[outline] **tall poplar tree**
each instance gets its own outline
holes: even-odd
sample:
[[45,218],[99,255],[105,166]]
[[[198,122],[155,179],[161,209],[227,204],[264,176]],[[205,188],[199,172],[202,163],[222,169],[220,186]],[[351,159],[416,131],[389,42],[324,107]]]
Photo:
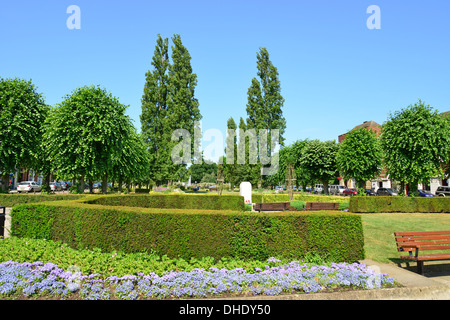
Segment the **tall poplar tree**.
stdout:
[[257,73],[259,80],[253,77],[251,85],[248,90],[247,117],[247,127],[257,129],[257,134],[260,129],[267,129],[269,133],[274,129],[279,129],[279,141],[281,145],[285,145],[283,136],[286,126],[286,122],[282,112],[282,108],[284,104],[284,99],[281,94],[281,87],[277,69],[272,63],[269,58],[269,54],[266,48],[261,48],[257,55]]
[[[191,57],[187,49],[182,43],[180,35],[176,34],[172,37],[173,46],[172,47],[172,63],[169,67],[168,90],[168,99],[167,103],[168,109],[167,117],[168,123],[168,127],[172,130],[165,132],[171,136],[173,131],[177,129],[185,129],[190,133],[191,141],[191,149],[192,151],[199,145],[200,141],[195,141],[194,137],[195,123],[202,118],[199,107],[199,103],[195,96],[195,90],[197,83],[197,76],[193,71],[191,64]],[[179,177],[179,170],[184,170],[185,165],[175,164],[171,163],[170,168],[169,180],[176,179]],[[170,151],[178,142],[169,142]],[[193,160],[193,151],[189,158]]]
[[[195,122],[201,119],[198,101],[195,97],[195,88],[197,84],[197,77],[193,70],[190,62],[191,58],[188,50],[183,46],[180,35],[173,35],[172,40],[172,61],[169,61],[169,40],[158,35],[157,41],[152,62],[153,70],[146,73],[146,82],[142,99],[142,111],[141,118],[142,134],[147,144],[150,159],[150,177],[157,185],[179,179],[186,173],[186,165],[173,164],[171,156],[172,150],[180,141],[171,141],[172,133],[178,129],[186,129],[191,135],[191,148],[200,144],[194,140],[194,128]],[[193,159],[190,154],[189,159]]]
[[169,74],[168,76],[169,65],[168,38],[163,39],[159,34],[157,40],[151,65],[155,69],[147,71],[143,95],[141,100],[142,106],[142,112],[140,116],[142,136],[146,144],[149,155],[149,170],[150,178],[158,185],[162,183],[169,174],[170,152],[168,144],[167,132],[169,125],[167,117],[168,112],[167,107]]
[[[283,136],[286,126],[286,122],[282,112],[282,108],[284,104],[284,99],[281,94],[281,87],[277,69],[272,63],[269,58],[269,54],[266,48],[261,48],[257,54],[257,75],[259,79],[253,78],[250,86],[248,90],[248,101],[246,109],[247,113],[247,129],[256,129],[256,134],[259,135],[259,130],[263,129],[267,130],[267,152],[269,157],[271,152],[272,130],[279,129],[279,144],[283,147],[285,138]],[[253,166],[253,170],[261,171],[261,162],[257,166]],[[261,172],[259,172],[260,178],[258,182],[260,188],[263,182]],[[261,158],[258,142],[257,147],[257,152],[258,158]]]

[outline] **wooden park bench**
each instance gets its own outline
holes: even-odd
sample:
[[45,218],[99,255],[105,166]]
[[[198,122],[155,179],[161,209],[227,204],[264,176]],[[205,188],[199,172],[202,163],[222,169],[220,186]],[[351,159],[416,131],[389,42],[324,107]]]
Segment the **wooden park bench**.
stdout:
[[[396,232],[394,233],[398,251],[402,252],[409,251],[409,256],[402,256],[401,259],[405,259],[415,261],[417,262],[417,271],[419,274],[423,274],[423,261],[444,260],[450,259],[450,231],[424,231],[422,232]],[[423,254],[422,251],[435,251],[439,249],[439,253],[427,254]]]
[[339,203],[325,202],[307,202],[304,208],[306,210],[338,210],[339,206]]
[[290,203],[288,202],[275,202],[273,203],[255,203],[254,208],[255,211],[260,211],[258,212],[265,211],[281,211],[290,210]]

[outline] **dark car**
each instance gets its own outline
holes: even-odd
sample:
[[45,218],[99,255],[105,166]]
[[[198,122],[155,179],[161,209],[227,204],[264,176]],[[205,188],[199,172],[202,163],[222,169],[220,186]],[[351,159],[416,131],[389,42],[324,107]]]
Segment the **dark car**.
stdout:
[[388,188],[378,188],[377,192],[377,196],[398,196],[398,195],[397,191],[392,190],[394,189]]
[[99,182],[97,182],[93,184],[93,188],[96,189],[100,189],[102,186],[103,185]]
[[345,195],[353,196],[357,194],[357,190],[353,188],[348,188],[344,190],[343,193]]
[[441,186],[437,188],[436,193],[435,191],[436,196],[449,197],[450,197],[450,186]]
[[[436,196],[432,194],[421,189],[419,189],[413,192],[415,196],[426,197],[432,197]],[[407,194],[410,196],[411,194],[412,193]]]
[[366,189],[364,190],[367,196],[376,196],[377,194],[371,189]]

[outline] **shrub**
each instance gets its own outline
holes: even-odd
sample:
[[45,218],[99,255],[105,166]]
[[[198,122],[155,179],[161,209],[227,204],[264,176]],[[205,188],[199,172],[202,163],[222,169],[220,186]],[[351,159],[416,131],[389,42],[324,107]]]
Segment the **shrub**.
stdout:
[[383,212],[387,213],[392,212],[401,212],[410,213],[414,212],[435,213],[450,213],[450,198],[440,197],[403,197],[399,196],[387,197],[380,196],[372,197],[357,197],[351,197],[349,211],[357,213],[374,213]]
[[153,252],[175,258],[191,259],[209,256],[218,259],[222,257],[263,260],[273,256],[297,259],[304,256],[309,252],[333,261],[354,261],[364,258],[362,225],[360,216],[353,214],[337,212],[298,212],[256,213],[229,211],[197,210],[153,209],[122,207],[106,207],[73,202],[69,205],[61,203],[55,203],[22,205],[14,207],[11,213],[12,219],[11,236],[61,241],[76,249],[97,248],[106,251],[120,250],[127,253],[138,252]]
[[245,209],[243,196],[233,195],[208,195],[202,194],[198,195],[188,194],[148,194],[140,195],[112,195],[103,196],[87,200],[87,203],[116,206],[124,206],[150,208],[186,209],[226,210],[235,210],[244,211]]
[[[331,202],[348,203],[349,201],[347,197],[335,196],[308,195],[302,194],[294,194],[294,201],[313,202]],[[273,202],[288,202],[290,197],[286,194],[252,194],[252,203],[259,203],[264,202],[262,203]]]
[[11,207],[19,204],[34,203],[49,201],[70,200],[74,200],[81,199],[85,195],[67,194],[0,194],[0,206]]

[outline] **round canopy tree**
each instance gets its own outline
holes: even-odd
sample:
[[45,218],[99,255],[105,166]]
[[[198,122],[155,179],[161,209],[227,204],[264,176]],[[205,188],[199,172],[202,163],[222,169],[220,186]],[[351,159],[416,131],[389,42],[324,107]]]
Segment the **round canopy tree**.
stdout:
[[384,153],[383,159],[388,172],[392,179],[399,181],[403,184],[407,182],[412,192],[417,188],[417,183],[429,183],[431,178],[443,175],[443,168],[450,158],[450,133],[449,122],[439,115],[437,111],[433,109],[420,100],[417,103],[388,116],[388,120],[383,124],[382,129],[381,142]]
[[339,146],[335,141],[329,141],[311,140],[306,145],[304,149],[300,160],[300,164],[311,178],[313,180],[317,180],[321,181],[324,187],[324,192],[328,195],[328,188],[329,180],[336,178],[338,173],[336,162],[336,156]]
[[364,188],[365,182],[372,179],[378,175],[380,171],[381,161],[381,148],[378,139],[374,131],[364,128],[361,128],[350,131],[347,135],[344,141],[340,144],[336,160],[339,171],[343,178],[348,179],[355,179],[358,188]]
[[130,118],[125,114],[126,106],[121,104],[118,100],[105,90],[97,86],[85,86],[75,90],[72,94],[66,95],[63,101],[55,108],[51,112],[47,120],[44,145],[48,152],[49,158],[60,177],[67,179],[75,178],[79,180],[79,191],[83,192],[85,179],[92,181],[97,179],[103,181],[102,186],[105,194],[108,176],[112,176],[113,170],[118,167],[115,159],[123,158],[121,151],[129,140],[130,128],[132,124]]
[[35,169],[39,166],[40,154],[41,127],[47,115],[49,108],[44,102],[42,95],[36,91],[36,87],[29,81],[17,78],[11,79],[6,79],[0,78],[0,170],[2,177],[2,189],[7,190],[9,183],[9,174],[19,169],[20,167],[28,169]]

